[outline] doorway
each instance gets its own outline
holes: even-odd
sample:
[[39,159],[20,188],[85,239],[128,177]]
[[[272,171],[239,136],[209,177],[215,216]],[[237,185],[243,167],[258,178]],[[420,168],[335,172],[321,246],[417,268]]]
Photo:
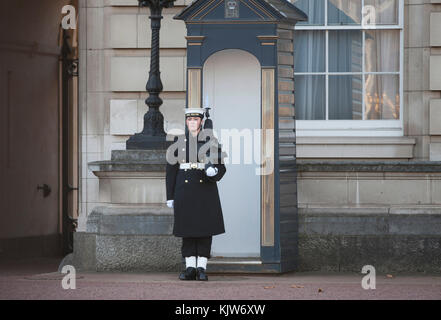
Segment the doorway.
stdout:
[[[26,257],[59,256],[69,251],[68,230],[66,226],[66,214],[74,215],[77,209],[76,199],[68,184],[75,190],[78,161],[76,155],[77,132],[76,109],[76,83],[63,80],[62,58],[60,51],[63,46],[62,31],[59,26],[62,7],[67,4],[78,5],[75,0],[54,1],[50,0],[42,0],[37,3],[24,0],[8,0],[0,3],[0,17],[9,23],[8,32],[0,41],[0,138],[0,224],[0,257]],[[70,43],[77,43],[73,39],[76,32],[71,31]],[[68,160],[64,155],[67,148],[71,149]],[[70,89],[68,97],[62,87]],[[68,111],[72,113],[68,118],[64,117]],[[66,127],[71,138],[67,139]]]
[[[260,160],[260,143],[254,143],[254,129],[261,129],[261,66],[256,57],[246,51],[237,49],[226,49],[217,52],[208,57],[203,66],[203,87],[202,91],[203,107],[207,106],[211,107],[210,114],[214,124],[214,131],[228,156],[226,163],[227,172],[218,185],[225,225],[225,233],[213,237],[212,250],[212,257],[260,257],[260,235],[261,213],[260,176],[255,174]],[[232,133],[231,129],[237,129],[240,138],[229,138],[227,142],[222,139],[222,130]],[[244,143],[251,143],[251,149],[247,148]],[[235,144],[234,139],[241,144]]]

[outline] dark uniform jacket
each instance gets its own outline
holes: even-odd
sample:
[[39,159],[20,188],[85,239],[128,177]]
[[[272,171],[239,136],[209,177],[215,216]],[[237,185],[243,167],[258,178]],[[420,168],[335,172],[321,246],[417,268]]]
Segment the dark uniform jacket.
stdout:
[[[210,154],[210,150],[207,152],[203,151],[202,159],[198,156],[196,151],[189,156],[190,144],[190,139],[197,139],[197,151],[206,143],[205,138],[200,142],[202,129],[197,137],[193,137],[186,129],[186,134],[174,137],[175,142],[168,150],[174,152],[174,156],[179,161],[174,164],[167,158],[166,173],[166,184],[167,200],[174,200],[174,221],[173,234],[178,237],[205,237],[220,234],[225,232],[222,210],[217,186],[217,182],[223,177],[226,172],[225,166],[221,160],[223,156],[221,148],[217,148],[217,154]],[[218,173],[212,177],[207,176],[204,169],[180,169],[178,164],[190,162],[207,162],[212,158],[217,158],[217,164],[214,160],[212,165],[218,169]],[[192,150],[195,149],[196,144],[193,144]],[[179,149],[173,148],[177,146]]]

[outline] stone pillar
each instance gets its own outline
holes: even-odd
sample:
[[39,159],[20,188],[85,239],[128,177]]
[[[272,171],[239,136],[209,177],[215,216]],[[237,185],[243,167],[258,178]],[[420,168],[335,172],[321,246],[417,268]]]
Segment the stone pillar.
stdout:
[[[441,99],[430,99],[429,111],[430,127],[429,133],[431,138],[430,143],[429,153],[431,161],[440,161],[441,159]],[[441,91],[441,54],[430,55],[430,67],[429,71],[430,83],[430,91]],[[441,12],[430,12],[430,46],[433,48],[437,48],[441,47],[441,36],[439,31],[441,26]],[[431,3],[438,6],[441,6],[441,0],[432,0]]]

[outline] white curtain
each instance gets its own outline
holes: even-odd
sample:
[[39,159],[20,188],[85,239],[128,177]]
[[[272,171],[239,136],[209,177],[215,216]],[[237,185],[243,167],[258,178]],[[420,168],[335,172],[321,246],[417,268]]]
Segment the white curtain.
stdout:
[[328,0],[328,25],[352,25],[361,23],[361,0]]
[[[296,119],[301,120],[324,120],[326,115],[325,90],[325,75],[296,75],[294,81],[294,87],[296,114]],[[294,38],[294,64],[295,72],[325,72],[325,31],[295,31]]]
[[362,118],[362,79],[361,75],[362,69],[362,30],[339,30],[335,31],[329,31],[329,72],[359,72],[359,75],[329,75],[329,120],[352,120],[354,119],[359,120]]
[[[365,99],[366,115],[366,119],[398,119],[399,115],[399,75],[379,75],[367,74],[365,81],[365,88],[366,94]],[[400,48],[399,41],[399,30],[371,30],[366,32],[366,41],[365,48],[366,62],[365,64],[366,72],[399,72],[399,66]]]
[[364,0],[365,6],[373,6],[375,9],[375,24],[384,25],[393,25],[398,24],[398,18],[399,0]]
[[[296,112],[296,119],[301,120],[314,120],[325,119],[326,114],[325,89],[325,76],[321,75],[296,75],[294,81],[295,102]],[[294,64],[295,72],[325,72],[325,31],[300,31],[294,33]],[[298,25],[324,25],[325,4],[324,0],[292,0],[293,4],[306,13],[308,17],[308,21],[300,23]]]
[[299,22],[298,25],[324,25],[324,17],[325,9],[324,0],[290,0],[293,4],[304,12],[308,17],[308,21],[303,22]]

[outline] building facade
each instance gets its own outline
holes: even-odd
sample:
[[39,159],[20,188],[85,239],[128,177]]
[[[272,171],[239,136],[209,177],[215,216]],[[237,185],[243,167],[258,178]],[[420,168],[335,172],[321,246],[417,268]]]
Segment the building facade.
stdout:
[[[296,147],[293,153],[297,161],[297,194],[298,216],[292,222],[298,235],[297,270],[360,270],[364,264],[371,264],[385,271],[439,271],[441,267],[441,38],[441,0],[291,0],[293,4],[306,13],[309,19],[296,25],[292,45],[294,50],[293,99],[287,99],[282,107],[294,108]],[[79,0],[77,5],[78,21],[77,29],[79,66],[78,73],[78,208],[74,210],[78,220],[77,234],[87,233],[91,213],[98,207],[138,206],[165,203],[162,177],[141,173],[123,173],[106,176],[93,163],[110,160],[114,150],[124,150],[126,139],[143,129],[143,115],[147,112],[145,87],[148,77],[151,39],[148,8],[139,8],[137,0]],[[164,9],[160,42],[160,71],[164,88],[161,94],[165,132],[173,134],[183,129],[187,82],[187,43],[185,22],[172,18],[193,2],[186,0],[177,0],[172,8]],[[78,251],[83,248],[79,240]]]
[[[298,187],[300,265],[305,269],[328,268],[332,269],[359,268],[345,258],[355,254],[361,262],[366,257],[398,269],[406,267],[399,258],[391,258],[419,248],[434,259],[438,259],[441,194],[439,162],[441,158],[440,95],[441,86],[440,41],[438,33],[441,23],[441,2],[433,1],[366,0],[342,1],[292,1],[309,16],[309,21],[296,24],[294,37],[296,141],[296,156],[298,164]],[[87,162],[110,159],[112,150],[125,148],[125,142],[131,134],[142,130],[142,116],[146,111],[144,88],[147,78],[150,37],[147,19],[148,9],[137,7],[137,1],[108,0],[104,1],[83,1],[80,7],[80,100],[81,118],[81,207],[78,230],[85,230],[87,217],[94,207],[106,202],[106,190],[100,187],[98,178],[88,169]],[[161,75],[164,86],[162,112],[165,118],[165,131],[170,132],[183,126],[183,108],[186,102],[186,30],[183,22],[172,18],[191,2],[176,1],[175,8],[164,9],[161,33]],[[121,189],[121,203],[137,202]]]

